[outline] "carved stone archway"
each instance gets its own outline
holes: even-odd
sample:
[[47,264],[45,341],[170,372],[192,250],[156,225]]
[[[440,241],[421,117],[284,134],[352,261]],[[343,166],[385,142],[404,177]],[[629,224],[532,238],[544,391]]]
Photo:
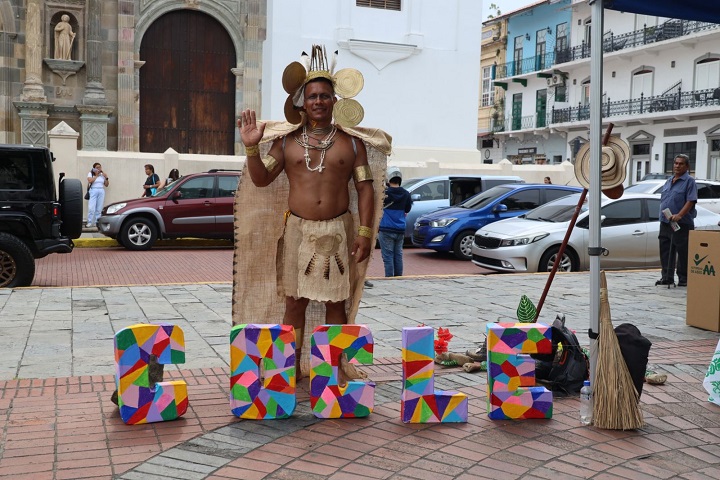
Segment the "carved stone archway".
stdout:
[[[214,0],[199,2],[191,0],[173,0],[160,2],[153,0],[136,0],[136,12],[118,12],[118,127],[118,151],[139,151],[139,70],[145,62],[139,56],[139,50],[142,38],[148,27],[158,18],[169,11],[183,9],[192,9],[201,11],[211,16],[223,25],[234,43],[237,56],[237,65],[232,71],[236,78],[235,112],[237,116],[243,108],[252,108],[259,112],[261,104],[260,83],[262,72],[262,47],[265,36],[267,20],[267,0],[237,0],[233,2],[222,2]],[[236,133],[235,144],[235,153],[241,152],[239,138]]]

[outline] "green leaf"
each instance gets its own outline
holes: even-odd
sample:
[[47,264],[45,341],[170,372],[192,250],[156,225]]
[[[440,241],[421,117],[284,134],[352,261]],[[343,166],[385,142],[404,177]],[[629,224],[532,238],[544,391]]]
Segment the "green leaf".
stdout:
[[517,311],[517,315],[519,322],[524,323],[531,323],[534,321],[537,314],[537,311],[534,305],[526,295],[522,295]]

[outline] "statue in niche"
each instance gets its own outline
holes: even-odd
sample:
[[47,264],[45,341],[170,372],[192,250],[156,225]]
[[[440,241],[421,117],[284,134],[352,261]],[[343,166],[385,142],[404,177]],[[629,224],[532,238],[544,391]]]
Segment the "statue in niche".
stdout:
[[61,16],[61,20],[55,27],[55,53],[54,58],[61,60],[70,60],[72,47],[76,34],[72,31],[72,27],[69,22],[70,18],[66,13]]

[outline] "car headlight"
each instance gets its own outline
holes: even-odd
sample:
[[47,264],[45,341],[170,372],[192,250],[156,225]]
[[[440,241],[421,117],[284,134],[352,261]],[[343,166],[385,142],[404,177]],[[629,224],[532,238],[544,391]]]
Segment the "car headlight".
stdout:
[[538,241],[548,236],[549,234],[545,233],[534,236],[522,237],[506,239],[500,242],[500,247],[511,246],[517,246],[530,244]]
[[436,228],[439,227],[446,227],[457,221],[457,218],[444,218],[442,219],[430,221],[429,225]]
[[119,204],[114,204],[107,207],[106,212],[108,214],[113,214],[125,207],[128,204],[124,203],[117,203]]

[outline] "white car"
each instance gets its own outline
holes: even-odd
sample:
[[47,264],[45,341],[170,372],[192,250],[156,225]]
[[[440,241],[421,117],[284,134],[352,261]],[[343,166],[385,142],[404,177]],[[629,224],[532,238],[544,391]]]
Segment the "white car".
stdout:
[[[522,216],[491,223],[476,232],[472,248],[472,262],[481,267],[502,272],[534,272],[551,270],[579,199],[579,194],[573,194],[541,206]],[[658,235],[660,198],[656,195],[625,193],[621,198],[614,200],[603,197],[601,204],[601,247],[607,250],[607,254],[600,257],[600,268],[605,269],[653,268],[660,266]],[[559,271],[577,271],[589,269],[588,245],[589,241],[589,203],[586,199],[559,265]],[[720,215],[697,206],[695,228],[699,230],[720,230]]]
[[[720,214],[720,182],[709,180],[700,180],[696,179],[696,183],[698,192],[698,200],[697,205],[705,208],[713,212]],[[629,187],[625,188],[624,192],[629,193],[650,193],[660,195],[666,180],[659,179],[641,181]]]

